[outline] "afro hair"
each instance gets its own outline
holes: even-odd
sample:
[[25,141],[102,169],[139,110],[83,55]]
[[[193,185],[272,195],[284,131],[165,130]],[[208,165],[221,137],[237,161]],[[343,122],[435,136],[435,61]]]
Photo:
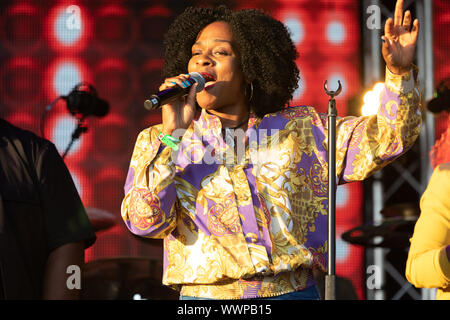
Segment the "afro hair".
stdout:
[[292,98],[294,91],[298,86],[299,72],[295,61],[299,55],[284,24],[260,10],[252,9],[233,11],[224,6],[214,8],[203,8],[189,7],[174,20],[165,36],[164,42],[165,48],[165,58],[163,72],[164,78],[187,72],[188,63],[191,57],[191,48],[201,30],[208,25],[216,21],[223,21],[228,23],[231,27],[243,74],[247,81],[253,85],[253,96],[250,102],[250,107],[257,116],[262,117],[267,114],[279,111],[287,106]]

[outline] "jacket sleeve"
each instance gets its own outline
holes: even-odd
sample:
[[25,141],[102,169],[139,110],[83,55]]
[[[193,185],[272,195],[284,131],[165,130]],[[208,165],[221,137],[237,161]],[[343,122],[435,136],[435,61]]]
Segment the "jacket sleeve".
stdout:
[[417,287],[434,288],[445,288],[450,286],[450,263],[446,254],[446,246],[450,244],[450,162],[439,166],[434,171],[427,188],[421,199],[421,214],[415,226],[407,261],[405,274],[408,281]]
[[407,151],[414,143],[420,132],[421,123],[420,96],[416,79],[417,73],[415,69],[408,74],[400,75],[392,74],[386,67],[386,79],[380,98],[380,104],[377,115],[356,117],[345,117],[337,120],[336,135],[336,169],[340,184],[341,183],[363,180]]
[[134,148],[124,189],[125,195],[121,207],[121,212],[122,218],[130,231],[134,234],[145,237],[158,238],[163,238],[167,235],[175,228],[176,222],[176,193],[174,181],[175,171],[175,165],[172,159],[172,149],[164,146],[157,137],[161,129],[161,124],[144,130],[139,134]]

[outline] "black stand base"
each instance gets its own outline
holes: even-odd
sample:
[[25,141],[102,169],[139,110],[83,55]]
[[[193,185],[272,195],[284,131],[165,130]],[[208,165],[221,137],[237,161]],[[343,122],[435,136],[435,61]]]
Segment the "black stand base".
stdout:
[[326,275],[325,278],[325,300],[336,300],[336,286],[335,288],[336,280],[336,276],[334,275]]

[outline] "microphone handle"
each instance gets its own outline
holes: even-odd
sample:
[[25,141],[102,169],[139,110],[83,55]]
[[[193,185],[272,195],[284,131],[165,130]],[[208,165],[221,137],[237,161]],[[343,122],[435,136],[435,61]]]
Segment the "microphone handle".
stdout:
[[191,79],[184,80],[190,83],[189,87],[183,88],[178,85],[172,87],[161,91],[156,94],[154,94],[147,100],[144,101],[144,106],[148,111],[155,110],[161,106],[168,103],[173,101],[180,97],[182,97],[188,94],[192,85],[195,83],[195,80]]

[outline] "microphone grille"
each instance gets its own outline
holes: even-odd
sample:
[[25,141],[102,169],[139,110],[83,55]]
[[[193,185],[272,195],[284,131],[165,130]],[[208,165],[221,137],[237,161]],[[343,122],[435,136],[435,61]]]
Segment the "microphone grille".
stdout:
[[200,73],[196,72],[192,72],[188,74],[191,76],[191,77],[197,84],[196,92],[199,92],[203,90],[205,85],[205,80],[203,76]]

